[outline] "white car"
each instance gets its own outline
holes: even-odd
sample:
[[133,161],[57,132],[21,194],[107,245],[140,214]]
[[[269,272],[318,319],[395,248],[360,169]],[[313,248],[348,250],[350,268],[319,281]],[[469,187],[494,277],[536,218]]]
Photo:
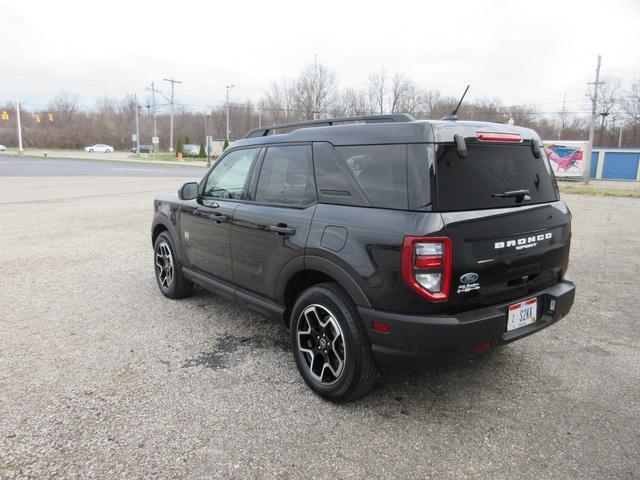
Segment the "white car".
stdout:
[[5,151],[6,149],[7,148],[3,145],[0,145],[0,151]]
[[96,145],[85,147],[85,151],[90,153],[94,152],[111,153],[114,151],[114,148],[111,146],[103,144],[96,144]]

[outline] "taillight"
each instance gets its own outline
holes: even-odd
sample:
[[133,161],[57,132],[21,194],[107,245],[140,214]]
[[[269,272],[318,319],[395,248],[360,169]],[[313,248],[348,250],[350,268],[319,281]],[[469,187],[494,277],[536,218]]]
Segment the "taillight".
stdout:
[[505,133],[483,132],[477,132],[476,135],[477,139],[481,141],[498,142],[505,142],[522,143],[522,138],[520,134]]
[[434,302],[446,301],[449,296],[452,262],[451,240],[447,237],[419,237],[409,236],[404,239],[402,254],[402,274],[405,282],[422,296]]

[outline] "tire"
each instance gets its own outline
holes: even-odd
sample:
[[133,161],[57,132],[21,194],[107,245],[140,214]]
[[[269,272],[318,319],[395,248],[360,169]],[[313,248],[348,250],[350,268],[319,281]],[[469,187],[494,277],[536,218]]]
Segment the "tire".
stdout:
[[369,341],[356,307],[352,300],[340,286],[334,283],[324,283],[313,286],[302,292],[296,301],[290,317],[290,341],[296,364],[303,379],[314,392],[322,397],[334,402],[348,402],[363,396],[372,386],[378,376],[378,368],[372,355]]
[[172,299],[178,299],[186,297],[192,293],[193,285],[183,274],[182,270],[182,266],[176,254],[174,243],[169,233],[165,231],[160,234],[157,238],[154,245],[154,270],[157,283],[163,295]]
[[92,153],[95,151],[93,149],[88,149],[90,150],[87,152]]

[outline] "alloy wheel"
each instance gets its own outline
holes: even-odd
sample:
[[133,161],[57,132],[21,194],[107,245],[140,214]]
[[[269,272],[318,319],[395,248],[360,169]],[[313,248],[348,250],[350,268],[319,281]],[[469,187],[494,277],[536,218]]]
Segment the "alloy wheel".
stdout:
[[301,358],[303,359],[309,373],[315,380],[324,385],[331,385],[338,381],[344,370],[346,359],[346,350],[343,332],[335,316],[326,308],[320,305],[314,304],[306,307],[299,316],[296,328],[297,347]]
[[155,257],[156,274],[162,287],[169,289],[173,282],[174,272],[174,265],[171,250],[166,242],[161,242],[156,250]]

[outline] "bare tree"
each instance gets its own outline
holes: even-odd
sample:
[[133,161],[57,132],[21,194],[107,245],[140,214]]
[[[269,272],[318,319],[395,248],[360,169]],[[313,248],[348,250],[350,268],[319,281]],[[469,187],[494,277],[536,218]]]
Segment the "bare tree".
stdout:
[[346,88],[341,96],[340,102],[343,107],[343,114],[346,115],[353,116],[366,115],[368,113],[366,93],[352,88]]
[[606,78],[598,91],[597,112],[600,117],[600,130],[598,143],[602,145],[609,143],[605,138],[609,125],[615,125],[616,117],[618,114],[618,94],[621,87],[621,83],[619,79]]
[[[390,103],[390,113],[399,113],[404,101],[405,103],[405,98],[409,91],[412,85],[411,81],[403,75],[399,73],[396,73],[391,80]],[[406,108],[406,103],[403,104]]]
[[631,139],[633,145],[637,145],[640,138],[640,79],[636,79],[631,83],[630,87],[627,91],[622,102],[622,108],[628,120],[628,127],[631,131]]
[[386,96],[387,84],[387,75],[384,69],[380,69],[379,71],[371,73],[368,79],[368,89],[370,108],[371,111],[376,113],[383,114]]
[[314,65],[311,64],[306,66],[296,83],[295,92],[296,106],[302,113],[306,119],[312,119],[316,116],[320,117],[325,115],[330,110],[335,97],[337,86],[335,75],[329,68],[322,64]]
[[62,91],[57,94],[49,105],[49,109],[54,112],[67,122],[70,122],[75,114],[79,111],[79,105],[80,99],[79,95],[66,91]]
[[290,121],[295,109],[295,95],[294,88],[285,78],[278,82],[274,81],[267,92],[266,97],[263,101],[265,115],[264,124],[286,123]]

